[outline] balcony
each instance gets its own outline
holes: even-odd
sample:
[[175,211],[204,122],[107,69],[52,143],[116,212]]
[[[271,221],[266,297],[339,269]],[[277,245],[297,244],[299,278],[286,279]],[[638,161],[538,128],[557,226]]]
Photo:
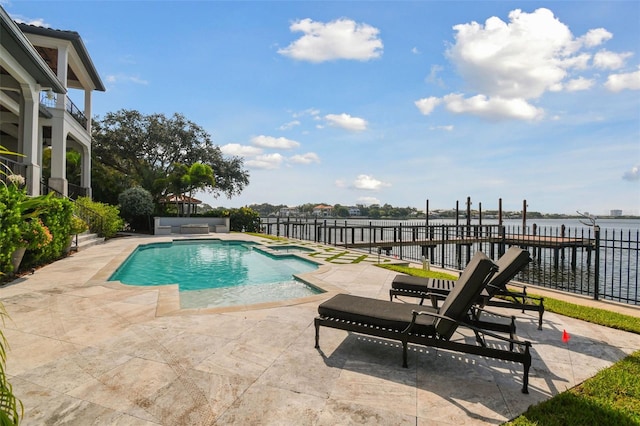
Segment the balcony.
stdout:
[[[65,102],[66,111],[85,129],[87,128],[87,119],[83,112],[79,109],[67,95],[63,95],[66,97]],[[50,91],[42,91],[40,97],[40,104],[48,108],[56,108],[57,102],[57,98],[58,94]]]

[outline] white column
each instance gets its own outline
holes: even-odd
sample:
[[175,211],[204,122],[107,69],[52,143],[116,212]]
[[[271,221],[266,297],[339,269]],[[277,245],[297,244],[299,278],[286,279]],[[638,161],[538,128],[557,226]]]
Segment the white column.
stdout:
[[26,189],[28,194],[33,195],[39,195],[40,191],[41,168],[38,147],[39,139],[38,124],[39,102],[39,87],[26,84],[21,84],[21,106],[19,140],[20,152],[26,156],[22,158],[21,162],[26,165]]
[[87,119],[86,129],[91,135],[92,122],[91,118],[92,114],[92,91],[90,90],[86,90],[85,88],[84,95],[85,93],[84,100],[84,114]]
[[81,186],[87,190],[87,195],[90,199],[92,197],[91,180],[91,151],[90,147],[83,147],[81,154],[81,168],[82,166],[81,175]]
[[[68,54],[68,50],[67,46],[63,46],[58,48],[57,75],[58,78],[64,87],[67,88],[67,84]],[[57,97],[56,107],[62,110],[66,110],[66,96],[63,94],[59,94]]]
[[68,188],[66,176],[66,141],[67,133],[64,122],[64,110],[60,111],[55,111],[55,115],[52,121],[52,129],[51,176],[48,183],[50,187],[66,196],[68,195]]

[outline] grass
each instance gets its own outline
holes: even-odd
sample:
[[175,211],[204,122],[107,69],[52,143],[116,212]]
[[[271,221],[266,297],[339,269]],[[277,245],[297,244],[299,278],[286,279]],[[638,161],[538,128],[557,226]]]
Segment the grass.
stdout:
[[[595,376],[575,387],[559,394],[548,400],[531,407],[524,413],[512,421],[503,424],[508,426],[603,425],[622,426],[631,425],[640,426],[640,354],[639,350],[611,366],[602,370]],[[545,297],[544,301],[546,310],[566,316],[625,331],[640,334],[640,319],[638,318],[602,309],[584,306]]]
[[[602,370],[598,374],[575,387],[559,394],[546,401],[530,407],[527,411],[512,421],[504,423],[505,426],[563,426],[572,425],[617,426],[640,426],[640,351],[637,351],[610,367]],[[640,319],[603,309],[579,305],[551,298],[544,297],[545,310],[562,315],[629,332],[640,334]],[[444,279],[457,279],[456,276],[404,266],[392,265],[378,265],[383,268],[412,275]]]
[[598,374],[579,385],[537,405],[531,407],[523,414],[512,421],[503,424],[511,426],[526,426],[537,425],[541,426],[582,425],[614,426],[640,425],[640,358],[640,351],[637,351],[606,369],[601,370]]
[[450,280],[457,280],[459,276],[448,273],[426,270],[421,269],[408,266],[393,264],[386,265],[378,264],[376,266],[389,270],[402,273],[409,275],[424,277],[428,278]]

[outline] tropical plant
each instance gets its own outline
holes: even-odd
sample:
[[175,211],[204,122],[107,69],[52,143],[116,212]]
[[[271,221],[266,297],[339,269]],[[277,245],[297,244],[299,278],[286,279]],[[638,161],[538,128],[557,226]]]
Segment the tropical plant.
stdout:
[[[18,191],[15,182],[8,186],[2,180],[3,185],[0,186],[0,244],[3,248],[0,252],[0,276],[5,268],[7,262],[11,268],[11,254],[15,250],[20,233],[19,225],[21,220],[19,204],[23,196],[22,191]],[[11,384],[8,380],[5,372],[8,343],[3,332],[5,319],[8,316],[4,307],[0,302],[0,316],[3,326],[0,330],[0,425],[18,425],[20,420],[24,413],[23,404],[15,395]],[[12,174],[11,170],[4,165],[0,170],[0,175]],[[0,145],[0,154],[15,154]]]
[[[176,197],[176,208],[179,201],[179,195],[187,194],[191,198],[194,190],[203,189],[215,185],[215,179],[214,174],[210,166],[200,163],[196,163],[189,166],[183,164],[175,163],[172,172],[168,178],[169,184],[169,188]],[[190,216],[190,209],[187,209],[187,216]],[[179,214],[180,209],[177,209]]]
[[53,237],[48,227],[44,224],[40,218],[35,218],[24,221],[21,227],[21,239],[20,245],[28,249],[40,249],[51,243]]
[[[14,395],[12,385],[8,380],[6,374],[6,362],[7,356],[6,351],[8,348],[8,343],[2,331],[0,329],[0,425],[18,425],[21,417],[24,415],[24,408],[22,402]],[[0,302],[0,316],[4,329],[5,320],[8,316],[3,305]]]

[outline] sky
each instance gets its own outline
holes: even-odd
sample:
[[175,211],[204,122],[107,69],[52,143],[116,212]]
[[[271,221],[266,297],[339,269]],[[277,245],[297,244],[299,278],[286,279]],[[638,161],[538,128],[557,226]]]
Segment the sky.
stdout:
[[472,208],[497,209],[520,211],[525,199],[528,211],[571,214],[577,211],[606,216],[614,208],[639,216],[640,212],[640,1],[91,1],[0,1],[13,19],[56,29],[78,31],[107,90],[93,94],[93,115],[99,117],[123,109],[170,116],[178,112],[206,130],[225,155],[242,156],[251,181],[239,196],[214,198],[208,193],[197,197],[215,207],[235,207],[265,203],[295,206],[310,203],[353,205],[387,204],[422,209],[451,209],[471,196]]

